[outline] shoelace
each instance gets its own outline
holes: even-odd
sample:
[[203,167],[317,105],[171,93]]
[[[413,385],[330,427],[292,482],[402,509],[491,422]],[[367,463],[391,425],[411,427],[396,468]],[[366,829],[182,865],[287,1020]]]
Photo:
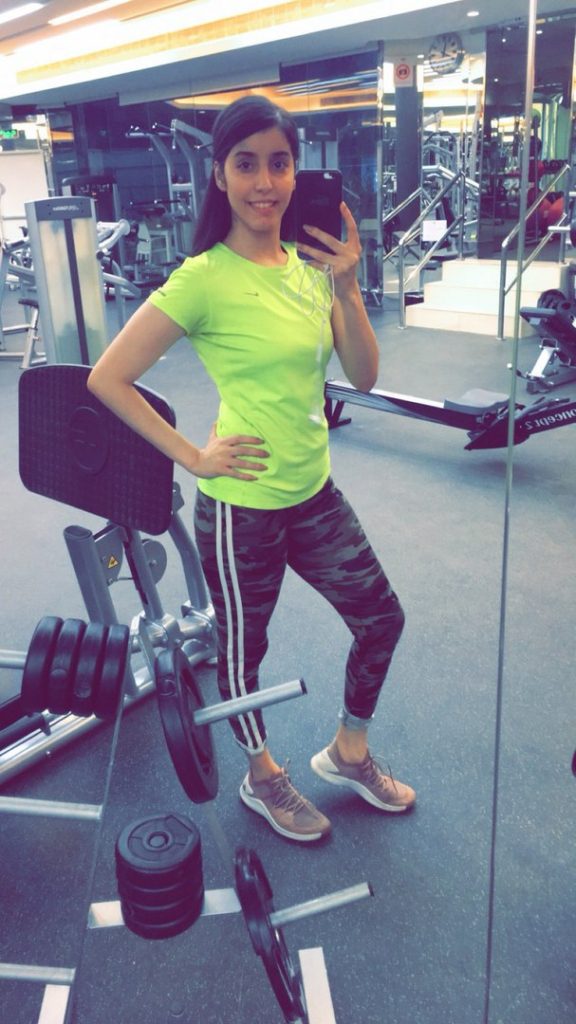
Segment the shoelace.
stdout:
[[291,782],[285,767],[281,773],[271,780],[271,784],[273,787],[273,799],[276,806],[282,807],[288,811],[295,811],[302,807],[308,807],[308,802],[295,788]]
[[388,766],[388,774],[385,773],[377,759],[378,755],[374,755],[368,754],[368,758],[363,765],[363,773],[366,777],[366,781],[372,783],[376,783],[385,787],[387,786],[386,780],[389,778],[395,791],[398,792],[396,784],[389,763]]

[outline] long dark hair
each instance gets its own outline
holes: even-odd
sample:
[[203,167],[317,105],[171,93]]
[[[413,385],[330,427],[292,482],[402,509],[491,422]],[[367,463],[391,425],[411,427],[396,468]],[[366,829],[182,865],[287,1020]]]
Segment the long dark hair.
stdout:
[[[212,160],[222,166],[233,147],[246,138],[257,132],[278,128],[285,134],[296,164],[299,153],[299,138],[296,124],[290,114],[263,96],[248,95],[233,102],[220,113],[213,125]],[[226,193],[219,189],[212,173],[203,201],[193,238],[192,255],[197,255],[209,249],[228,235],[231,227],[231,211]],[[294,238],[292,199],[282,219],[281,236],[286,242]]]

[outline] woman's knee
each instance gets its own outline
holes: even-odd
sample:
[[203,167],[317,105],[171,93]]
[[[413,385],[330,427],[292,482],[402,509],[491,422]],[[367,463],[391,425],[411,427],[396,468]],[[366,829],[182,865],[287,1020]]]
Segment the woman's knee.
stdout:
[[394,591],[389,590],[386,594],[382,596],[373,604],[367,606],[357,621],[357,628],[352,627],[352,631],[359,643],[363,646],[374,648],[393,649],[399,640],[405,625],[405,614],[398,597]]
[[394,592],[391,592],[390,601],[390,610],[388,614],[390,616],[393,627],[393,631],[396,636],[396,643],[399,639],[404,629],[406,619],[404,610],[397,596]]

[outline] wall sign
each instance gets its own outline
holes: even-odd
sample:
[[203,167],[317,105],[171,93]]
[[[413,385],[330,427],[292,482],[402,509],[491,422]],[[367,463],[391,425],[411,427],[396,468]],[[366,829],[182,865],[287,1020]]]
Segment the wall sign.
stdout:
[[406,61],[400,61],[394,64],[394,82],[395,88],[402,87],[414,87],[414,67]]

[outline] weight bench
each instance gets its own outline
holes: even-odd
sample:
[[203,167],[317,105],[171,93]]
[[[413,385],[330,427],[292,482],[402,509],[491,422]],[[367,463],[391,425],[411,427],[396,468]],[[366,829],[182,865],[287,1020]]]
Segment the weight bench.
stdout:
[[525,307],[520,309],[521,315],[526,322],[536,328],[541,338],[540,353],[532,369],[528,373],[520,375],[527,381],[527,392],[532,393],[548,390],[554,387],[576,380],[576,328],[573,323],[574,306],[568,299],[553,307]]

